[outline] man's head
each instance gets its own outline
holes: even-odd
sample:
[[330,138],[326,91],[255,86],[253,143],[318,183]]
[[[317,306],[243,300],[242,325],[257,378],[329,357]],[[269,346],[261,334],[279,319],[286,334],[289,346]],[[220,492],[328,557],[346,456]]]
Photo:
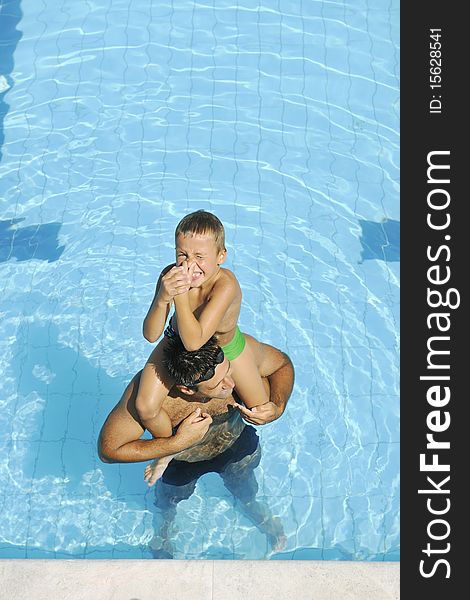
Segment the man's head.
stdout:
[[164,363],[170,375],[175,381],[176,386],[185,394],[211,398],[220,398],[224,399],[231,395],[234,386],[234,382],[231,376],[231,364],[225,357],[214,336],[197,351],[187,351],[178,336],[168,340],[164,353]]
[[216,273],[219,267],[225,260],[226,256],[224,228],[220,220],[214,215],[203,210],[199,210],[185,216],[178,225],[175,232],[176,263],[179,267],[186,261],[188,266],[192,265],[192,278],[191,287],[198,287]]

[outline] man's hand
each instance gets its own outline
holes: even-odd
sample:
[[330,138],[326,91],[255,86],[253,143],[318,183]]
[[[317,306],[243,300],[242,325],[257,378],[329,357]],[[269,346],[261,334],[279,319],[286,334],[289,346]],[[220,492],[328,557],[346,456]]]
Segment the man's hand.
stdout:
[[178,427],[175,437],[181,445],[181,450],[191,447],[201,441],[207,432],[212,421],[211,415],[200,411],[202,410],[198,408],[182,421]]
[[249,409],[240,404],[235,404],[235,407],[239,409],[243,419],[248,422],[255,425],[263,425],[273,421],[280,417],[282,413],[282,410],[272,402],[269,401],[265,403]]

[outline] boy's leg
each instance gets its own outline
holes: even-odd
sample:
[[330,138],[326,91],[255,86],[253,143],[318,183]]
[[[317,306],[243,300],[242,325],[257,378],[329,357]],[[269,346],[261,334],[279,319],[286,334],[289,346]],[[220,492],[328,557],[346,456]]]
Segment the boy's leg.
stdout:
[[[170,462],[175,455],[170,455],[154,460],[153,462],[146,466],[144,473],[144,479],[150,487],[155,484],[157,480],[161,477]],[[158,422],[157,427],[153,430],[149,430],[155,438],[158,437],[170,437],[172,434],[172,430],[170,418],[164,409],[161,409],[158,415],[154,420]],[[157,429],[162,432],[170,431],[169,435],[155,435],[154,431]]]
[[135,405],[141,421],[146,429],[150,431],[154,437],[169,437],[171,434],[171,424],[168,417],[162,416],[159,420],[158,417],[165,399],[174,382],[169,375],[163,361],[164,357],[164,350],[168,340],[164,337],[158,344],[151,354],[144,367],[141,374]]
[[231,361],[232,371],[232,377],[235,383],[235,391],[244,404],[249,408],[263,404],[269,401],[269,396],[258,370],[252,350],[247,344],[239,356]]
[[[136,400],[136,408],[143,424],[154,438],[170,437],[172,433],[172,427],[170,418],[162,406],[173,383],[163,363],[164,351],[167,341],[164,336],[150,356],[142,372]],[[144,479],[150,487],[160,478],[174,455],[170,455],[156,460],[145,468]]]
[[162,408],[161,408],[157,416],[145,422],[144,424],[147,430],[151,433],[154,438],[170,437],[172,434],[172,427],[170,418],[167,412]]

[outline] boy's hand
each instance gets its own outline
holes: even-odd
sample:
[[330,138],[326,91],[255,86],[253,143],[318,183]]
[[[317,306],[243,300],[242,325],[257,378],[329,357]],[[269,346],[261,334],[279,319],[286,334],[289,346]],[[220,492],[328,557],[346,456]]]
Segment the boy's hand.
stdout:
[[168,304],[175,296],[189,291],[190,285],[190,278],[188,271],[187,264],[183,263],[183,265],[173,267],[162,277],[158,297],[160,301]]

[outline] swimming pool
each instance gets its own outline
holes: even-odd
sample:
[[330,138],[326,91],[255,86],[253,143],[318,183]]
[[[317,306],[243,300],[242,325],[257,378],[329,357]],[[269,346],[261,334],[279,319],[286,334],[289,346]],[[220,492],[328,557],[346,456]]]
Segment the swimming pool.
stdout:
[[289,353],[296,368],[296,385],[283,418],[260,429],[262,458],[255,472],[259,499],[281,521],[288,540],[283,551],[273,552],[264,534],[255,528],[214,473],[199,479],[194,495],[180,503],[171,532],[176,558],[319,559],[399,560],[399,405],[398,378],[399,284],[398,128],[398,2],[254,1],[197,3],[139,0],[52,1],[0,0],[3,50],[0,68],[1,218],[0,265],[2,286],[0,414],[0,558],[152,558],[151,543],[158,518],[153,495],[142,482],[143,465],[104,465],[96,456],[96,439],[104,419],[153,347],[142,338],[141,327],[161,267],[173,260],[173,228],[184,214],[202,207],[216,213],[226,226],[229,268],[239,277],[244,297],[240,321],[241,329]]

